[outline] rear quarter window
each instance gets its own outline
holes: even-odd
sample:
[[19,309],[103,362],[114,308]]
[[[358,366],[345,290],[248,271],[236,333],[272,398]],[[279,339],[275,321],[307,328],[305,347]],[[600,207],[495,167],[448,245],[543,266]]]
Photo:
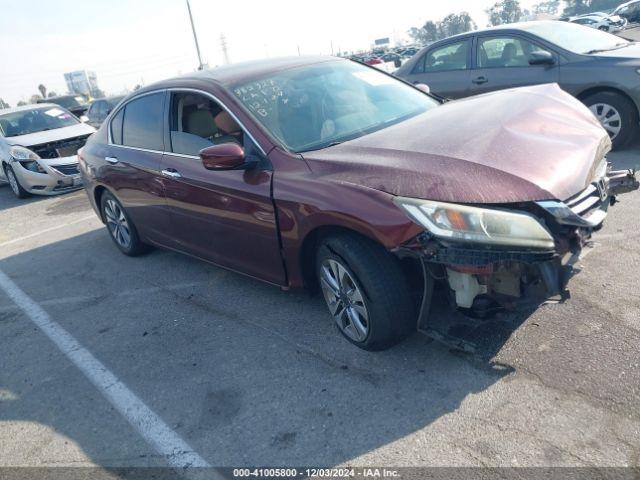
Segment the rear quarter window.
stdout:
[[111,122],[111,132],[112,142],[118,145],[122,145],[122,140],[123,120],[125,108],[118,110],[118,112],[113,118]]

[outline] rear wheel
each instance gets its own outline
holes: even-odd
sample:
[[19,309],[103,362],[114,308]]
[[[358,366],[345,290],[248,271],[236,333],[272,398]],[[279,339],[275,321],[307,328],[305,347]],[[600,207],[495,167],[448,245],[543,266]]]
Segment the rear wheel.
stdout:
[[119,249],[125,254],[129,256],[138,256],[148,251],[148,246],[141,241],[134,224],[118,200],[110,192],[104,192],[101,199],[101,207],[102,215],[111,238]]
[[386,251],[383,247],[368,239],[350,234],[339,234],[326,239],[320,246],[316,258],[316,275],[328,308],[339,331],[347,340],[360,348],[373,351],[386,349],[401,341],[416,329],[416,314],[408,283],[398,260]]
[[634,105],[629,100],[622,96],[613,92],[601,92],[590,96],[583,100],[583,101],[600,122],[609,135],[615,149],[625,146],[629,141],[638,127],[638,113]]
[[9,164],[4,166],[5,171],[5,175],[10,186],[13,192],[17,198],[21,199],[26,198],[30,195],[21,185],[13,169]]

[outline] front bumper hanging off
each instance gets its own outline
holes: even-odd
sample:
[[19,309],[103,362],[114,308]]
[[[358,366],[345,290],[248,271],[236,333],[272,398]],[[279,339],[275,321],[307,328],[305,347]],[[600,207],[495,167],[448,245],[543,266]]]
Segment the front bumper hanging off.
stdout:
[[610,171],[579,194],[566,201],[548,201],[536,202],[531,209],[547,226],[552,233],[556,244],[554,250],[515,249],[462,245],[435,238],[426,231],[396,251],[401,256],[410,255],[421,262],[424,279],[423,299],[417,329],[464,350],[473,350],[473,346],[434,327],[428,317],[435,279],[446,281],[456,306],[464,311],[482,316],[487,310],[512,309],[522,306],[534,307],[548,301],[563,301],[569,298],[568,282],[576,271],[575,267],[585,246],[589,245],[592,233],[600,229],[607,214],[609,207],[617,203],[617,196],[637,190],[640,186],[633,170]]

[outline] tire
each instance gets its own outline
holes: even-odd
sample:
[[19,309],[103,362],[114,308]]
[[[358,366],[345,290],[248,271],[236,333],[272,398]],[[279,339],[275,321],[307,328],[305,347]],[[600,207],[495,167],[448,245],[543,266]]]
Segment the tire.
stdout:
[[142,242],[134,224],[122,205],[111,193],[105,191],[102,195],[100,203],[101,213],[108,231],[110,237],[120,251],[126,255],[134,257],[144,254],[149,250],[149,246]]
[[4,165],[5,175],[12,191],[18,199],[23,199],[29,197],[30,195],[21,185],[13,169],[10,165]]
[[[626,98],[614,92],[600,92],[585,98],[583,102],[594,114],[602,122],[616,117],[610,113],[614,112],[618,114],[620,118],[619,131],[614,137],[612,130],[603,125],[612,138],[613,148],[618,149],[624,147],[633,137],[638,127],[638,112],[634,104]],[[609,120],[609,128],[616,128],[616,122]]]
[[[339,331],[348,341],[362,349],[370,351],[380,351],[397,344],[416,330],[417,315],[407,279],[398,260],[377,243],[358,235],[345,233],[332,236],[323,241],[317,250],[315,266],[317,279],[330,312]],[[334,283],[332,289],[328,275],[334,280],[342,274],[342,288]],[[335,265],[339,265],[344,271],[336,274]],[[351,315],[357,315],[357,322],[351,321]],[[356,323],[367,328],[366,331],[356,327]],[[338,304],[348,305],[340,311]],[[334,292],[339,292],[340,299]],[[353,333],[358,331],[359,337]]]

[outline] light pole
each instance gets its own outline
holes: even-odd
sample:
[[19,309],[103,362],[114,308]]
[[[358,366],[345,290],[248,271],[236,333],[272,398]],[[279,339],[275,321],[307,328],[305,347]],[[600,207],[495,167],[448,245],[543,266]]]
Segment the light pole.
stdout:
[[199,65],[198,70],[203,70],[204,66],[202,61],[201,56],[198,40],[194,24],[191,10],[189,0],[186,0],[187,7],[191,24],[193,34],[196,48],[198,57]]

